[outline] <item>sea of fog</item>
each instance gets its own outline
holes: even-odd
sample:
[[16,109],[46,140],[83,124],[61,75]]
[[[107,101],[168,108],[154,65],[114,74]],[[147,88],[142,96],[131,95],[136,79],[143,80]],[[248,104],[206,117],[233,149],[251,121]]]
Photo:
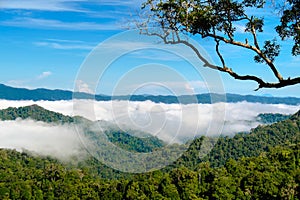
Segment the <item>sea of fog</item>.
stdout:
[[[149,101],[138,102],[120,101],[96,101],[88,100],[66,101],[18,101],[0,100],[0,109],[4,109],[10,107],[18,107],[36,104],[46,109],[71,116],[78,115],[93,121],[99,120],[108,122],[121,129],[126,131],[131,130],[136,130],[149,133],[159,138],[168,143],[182,143],[195,137],[201,135],[213,136],[226,135],[233,135],[239,132],[248,132],[252,128],[258,126],[257,115],[261,113],[272,113],[293,114],[299,110],[299,106],[286,105],[282,104],[267,104],[243,102],[235,103],[195,104],[186,104],[188,105],[156,103]],[[37,122],[30,119],[24,120],[19,120],[12,121],[0,121],[0,148],[4,148],[25,149],[38,152],[45,155],[55,155],[56,157],[63,158],[78,154],[82,146],[82,141],[84,137],[79,128],[72,125],[67,125],[47,124],[43,122]],[[105,129],[110,126],[103,126],[99,125],[99,131]]]

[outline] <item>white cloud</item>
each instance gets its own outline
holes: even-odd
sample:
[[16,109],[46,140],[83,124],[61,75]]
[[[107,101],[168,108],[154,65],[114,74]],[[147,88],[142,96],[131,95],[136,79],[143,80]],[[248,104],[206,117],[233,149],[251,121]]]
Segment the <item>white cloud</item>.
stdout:
[[185,88],[188,90],[192,90],[193,92],[198,89],[206,89],[207,87],[206,83],[203,81],[190,81],[186,83]]
[[245,33],[245,29],[246,29],[245,25],[237,24],[234,26],[237,28],[236,31],[241,34],[244,34]]
[[[147,132],[163,140],[168,143],[181,143],[200,135],[217,136],[222,132],[222,134],[231,135],[241,131],[248,131],[259,124],[254,120],[258,113],[269,112],[273,113],[277,112],[290,114],[296,112],[300,106],[276,105],[272,105],[242,102],[238,103],[198,104],[191,104],[187,105],[173,104],[154,103],[150,101],[138,102],[118,101],[96,102],[92,100],[60,101],[14,101],[0,100],[0,108],[14,107],[37,104],[47,109],[69,115],[80,115],[92,120],[102,120],[95,124],[65,125],[49,124],[33,121],[29,119],[23,120],[18,119],[14,121],[0,121],[0,148],[7,148],[20,150],[25,149],[35,152],[41,155],[48,155],[66,161],[71,158],[85,159],[90,154],[109,166],[119,170],[135,172],[146,169],[140,168],[145,162],[149,162],[150,156],[159,159],[160,153],[142,154],[133,154],[122,149],[116,148],[107,141],[106,137],[101,138],[101,132],[116,126],[130,134],[138,135],[137,131]],[[99,137],[96,143],[94,139],[90,137],[88,133],[83,134],[83,130],[89,130],[94,131]],[[159,167],[163,167],[161,162],[157,163],[151,163],[151,166]],[[126,164],[126,159],[130,159],[130,167]],[[104,142],[100,149],[98,144]],[[163,160],[168,163],[173,160]],[[131,168],[133,163],[136,168]],[[123,160],[118,159],[122,156]],[[84,149],[88,148],[88,152]]]
[[[67,115],[80,115],[92,120],[102,120],[117,124],[120,128],[138,130],[150,133],[168,142],[182,142],[192,138],[196,135],[218,135],[217,129],[223,126],[222,134],[229,135],[244,131],[248,131],[258,125],[255,117],[260,113],[278,113],[291,114],[299,111],[299,106],[295,106],[280,104],[266,104],[242,102],[235,103],[199,104],[191,104],[187,105],[173,104],[154,103],[150,101],[139,102],[117,101],[96,102],[92,100],[60,101],[14,101],[0,100],[0,109],[6,108],[10,106],[21,106],[37,104],[47,109]],[[211,128],[211,132],[207,131]]]
[[86,0],[51,0],[47,1],[33,0],[25,0],[27,1],[21,0],[2,0],[0,5],[0,9],[15,9],[32,10],[53,11],[67,11],[78,12],[82,12],[85,11],[77,6],[79,5],[74,3],[78,2],[83,2]]
[[[150,51],[147,49],[142,49],[138,51],[136,51],[131,53],[132,56],[136,58],[149,60],[152,61],[166,61],[179,62],[184,60],[177,55],[171,54],[167,52],[163,52],[158,50],[154,51]],[[133,43],[132,45],[134,45]],[[154,46],[153,47],[154,49]],[[175,48],[174,49],[175,51]]]
[[99,1],[95,0],[51,0],[47,1],[35,0],[2,0],[0,5],[0,9],[8,9],[29,10],[54,11],[59,11],[81,12],[89,12],[89,10],[84,9],[81,4],[84,3],[93,3],[94,5],[107,6],[113,6],[134,7],[138,7],[144,2],[140,0],[103,0]]
[[44,71],[46,72],[43,72],[39,75],[37,77],[38,80],[40,80],[48,77],[52,75],[52,72],[48,71]]
[[[113,37],[113,40],[106,43],[101,44],[101,47],[106,50],[116,51],[117,50],[122,50],[126,51],[140,49],[150,48],[154,48],[157,47],[153,43],[145,41],[146,42],[136,41],[132,41],[132,39],[124,40],[126,39],[120,38],[123,40],[114,39]],[[135,36],[137,35],[132,35]]]
[[[232,135],[241,131],[248,131],[259,124],[254,120],[258,114],[266,112],[291,114],[298,110],[300,106],[292,106],[280,104],[274,105],[242,102],[238,103],[196,104],[183,105],[177,104],[172,104],[154,103],[150,101],[139,102],[117,101],[97,102],[90,100],[62,101],[14,101],[0,100],[0,108],[14,107],[37,104],[47,109],[69,115],[80,115],[93,120],[103,120],[96,124],[76,125],[69,125],[47,124],[43,122],[37,122],[29,119],[23,120],[18,119],[14,121],[0,121],[0,148],[7,148],[20,150],[25,149],[35,152],[41,155],[48,155],[66,161],[71,158],[85,159],[88,153],[113,168],[124,171],[137,172],[145,170],[142,166],[151,158],[166,159],[158,157],[161,156],[160,151],[149,154],[133,154],[108,143],[106,137],[102,138],[100,133],[104,130],[117,126],[130,134],[138,135],[137,131],[147,132],[169,143],[181,143],[200,135],[217,136],[220,128],[223,134]],[[97,136],[100,136],[96,143],[88,134],[83,134],[83,130],[87,130],[96,131]],[[158,168],[166,166],[160,162],[156,163],[150,163]],[[163,160],[167,164],[173,160]],[[104,142],[100,149],[98,145]],[[182,153],[182,149],[177,153]],[[84,149],[88,148],[88,152]]]
[[88,84],[81,80],[77,80],[76,83],[76,91],[85,93],[94,94],[94,90],[93,92],[91,88],[90,90],[90,86]]
[[34,18],[26,17],[19,17],[11,20],[8,20],[0,22],[1,25],[10,26],[22,27],[31,28],[52,29],[65,30],[119,30],[121,29],[116,22],[106,23],[85,22],[65,22],[57,20],[45,19]]
[[140,0],[112,0],[114,1],[108,0],[102,0],[97,2],[101,5],[114,6],[137,6],[141,5],[144,1]]
[[[164,43],[159,37],[153,36],[142,35],[134,31],[136,30],[131,30],[118,37],[113,37],[103,43],[102,42],[99,46],[95,51],[100,53],[104,51],[107,52],[126,52],[130,56],[135,58],[146,59],[152,61],[159,61],[186,62],[195,64],[199,65],[199,62],[203,64],[192,49],[183,44],[170,45]],[[204,58],[209,59],[207,52],[200,46],[193,41],[188,41],[196,47]]]
[[41,122],[37,122],[30,120],[17,120],[15,121],[0,121],[0,148],[7,148],[20,150],[24,149],[36,152],[41,155],[51,155],[64,161],[72,156],[83,156],[84,152],[83,150],[83,146],[81,143],[82,136],[71,126],[63,126],[48,124]]
[[[145,84],[140,83],[136,83],[138,84],[132,83],[126,84],[126,86],[122,87],[120,91],[115,91],[116,93],[120,92],[120,94],[129,94],[133,92],[134,90],[134,94],[138,94],[161,95],[169,95],[171,94],[176,96],[183,95],[193,95],[199,93],[204,93],[208,92],[207,84],[203,81],[186,81],[182,80],[184,81],[160,81],[159,83],[155,82],[149,82]],[[160,75],[155,75],[158,76]]]
[[52,75],[52,72],[50,71],[45,71],[40,74],[32,78],[28,79],[18,79],[20,80],[15,79],[7,81],[7,85],[9,85],[15,87],[20,87],[25,88],[23,87],[30,89],[35,89],[29,85],[33,84],[32,83],[40,81]]
[[96,45],[91,45],[82,43],[78,43],[74,42],[75,43],[65,42],[47,42],[43,41],[45,42],[35,42],[34,44],[37,46],[47,47],[55,49],[70,50],[78,49],[85,50],[90,50],[94,48],[95,46]]
[[13,79],[15,80],[11,80],[7,81],[7,85],[13,86],[17,87],[22,86],[24,87],[24,83],[25,84],[29,81],[27,80],[19,80]]

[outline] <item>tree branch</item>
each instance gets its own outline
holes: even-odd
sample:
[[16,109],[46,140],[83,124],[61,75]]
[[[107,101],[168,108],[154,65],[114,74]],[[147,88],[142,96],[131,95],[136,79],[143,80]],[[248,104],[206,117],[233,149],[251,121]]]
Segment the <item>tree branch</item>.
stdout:
[[297,77],[292,79],[290,78],[286,79],[282,79],[281,81],[276,83],[272,83],[264,82],[263,84],[259,84],[259,86],[256,90],[256,91],[262,88],[282,88],[282,87],[295,85],[300,83],[300,77]]
[[252,21],[254,19],[250,18],[252,19],[248,19],[251,24],[251,30],[250,30],[253,36],[254,44],[257,50],[257,54],[263,58],[263,59],[271,69],[276,78],[280,81],[284,79],[283,78],[274,65],[272,61],[265,56],[261,51],[259,46],[257,37],[256,30]]
[[[157,36],[161,38],[165,44],[183,44],[191,48],[200,60],[204,63],[204,67],[208,67],[228,74],[234,78],[240,80],[251,80],[257,82],[259,87],[255,90],[262,88],[279,88],[300,83],[300,77],[284,79],[274,64],[274,58],[278,56],[279,52],[276,45],[266,41],[265,45],[261,50],[259,40],[257,33],[263,31],[264,21],[254,16],[250,17],[246,14],[245,7],[262,8],[264,3],[259,4],[255,1],[239,3],[238,2],[226,1],[220,3],[213,1],[196,1],[198,5],[191,3],[191,4],[180,1],[161,1],[149,0],[144,4],[149,6],[151,14],[147,16],[152,19],[147,22],[144,27],[137,25],[141,32],[146,31],[142,34]],[[273,82],[268,82],[261,78],[255,75],[240,75],[227,66],[223,57],[220,51],[220,45],[222,42],[249,50],[255,53],[256,60],[264,62],[270,69],[276,80]],[[184,33],[189,33],[193,35],[199,34],[203,38],[209,38],[214,39],[216,43],[215,50],[221,62],[220,66],[212,64],[205,58],[201,54],[198,49],[186,40],[182,40],[179,36],[177,30]],[[234,39],[235,27],[234,22],[246,20],[247,31],[253,38],[253,42],[249,43],[247,39],[243,42]],[[148,31],[149,24],[153,26],[153,19],[161,31],[152,33]],[[298,40],[294,39],[296,45]],[[280,37],[287,37],[284,34]]]
[[[186,40],[181,40],[177,32],[175,33],[176,39],[176,41],[174,36],[172,36],[172,40],[168,40],[169,35],[170,37],[170,32],[168,31],[164,31],[164,34],[155,33],[151,33],[146,29],[142,29],[145,31],[141,34],[144,34],[150,36],[156,36],[162,39],[165,44],[183,44],[191,48],[195,53],[200,60],[204,63],[203,67],[208,67],[215,70],[229,74],[232,77],[238,80],[249,80],[254,81],[258,83],[258,88],[254,90],[256,91],[262,88],[279,88],[300,83],[300,77],[295,78],[291,79],[290,78],[286,79],[282,79],[278,82],[274,82],[272,83],[263,81],[263,79],[253,75],[240,75],[232,70],[231,68],[226,67],[225,62],[223,58],[218,49],[219,47],[219,40],[216,40],[217,44],[216,49],[223,65],[222,67],[215,65],[211,64],[207,59],[203,57],[197,48]],[[234,43],[247,46],[250,48],[250,45],[241,43],[240,42],[232,41]],[[223,42],[224,39],[221,38]],[[225,41],[227,41],[226,38]]]
[[253,46],[247,43],[244,43],[229,39],[227,39],[224,37],[209,33],[205,35],[207,36],[216,39],[217,39],[224,42],[228,44],[233,44],[231,45],[239,46],[244,48],[249,49],[255,52],[264,59],[267,64],[270,68],[275,76],[278,80],[279,82],[283,80],[283,78],[276,68],[272,61],[265,56],[261,51],[260,49],[259,49],[255,46]]
[[223,68],[227,68],[226,67],[225,61],[222,55],[219,50],[219,44],[220,44],[219,40],[215,39],[216,45],[216,50],[217,54],[219,57],[221,61]]

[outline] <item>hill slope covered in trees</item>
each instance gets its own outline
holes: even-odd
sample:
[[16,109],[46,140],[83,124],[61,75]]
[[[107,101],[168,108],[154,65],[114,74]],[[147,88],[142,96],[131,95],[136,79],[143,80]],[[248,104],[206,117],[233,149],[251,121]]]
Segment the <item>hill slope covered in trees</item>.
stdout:
[[25,153],[21,153],[11,150],[0,150],[0,199],[127,199],[220,199],[300,199],[300,150],[298,145],[272,148],[268,153],[262,154],[256,157],[242,158],[237,161],[229,159],[223,167],[215,168],[211,168],[208,162],[200,164],[193,170],[183,167],[175,168],[167,172],[160,171],[160,170],[143,174],[139,174],[127,179],[111,180],[105,180],[89,175],[89,173],[83,169],[73,168],[68,168],[54,160],[49,158],[45,158],[33,157]]
[[[200,163],[209,161],[212,167],[217,167],[224,166],[224,165],[228,159],[232,159],[237,160],[243,157],[254,157],[259,155],[264,152],[267,152],[276,146],[284,146],[292,144],[298,144],[300,141],[300,110],[296,114],[292,115],[288,119],[269,125],[261,125],[251,130],[250,133],[241,133],[237,134],[232,137],[227,136],[218,138],[219,139],[213,138],[201,137],[194,140],[191,143],[188,150],[174,163],[174,167],[184,166],[193,169]],[[203,156],[199,155],[199,152],[208,152],[204,149],[212,145],[213,147],[208,154]]]
[[[35,105],[21,107],[17,108],[13,107],[8,107],[10,108],[0,110],[0,120],[4,121],[8,120],[25,119],[31,119],[37,121],[41,121],[47,123],[65,124],[66,123],[70,124],[71,123],[94,123],[82,117],[76,116],[74,117],[68,116],[55,112],[44,109],[44,108],[34,104]],[[157,138],[147,134],[146,137],[136,137],[126,132],[116,128],[112,125],[102,124],[106,126],[111,126],[111,128],[104,131],[108,138],[111,142],[124,148],[127,150],[138,152],[149,152],[156,148],[159,148],[165,145],[163,141],[162,141]],[[97,134],[91,131],[90,131],[85,134]],[[145,136],[145,133],[140,133],[142,134]]]
[[[164,169],[142,174],[128,174],[111,169],[91,157],[86,160],[75,165],[61,162],[49,157],[41,157],[28,152],[21,153],[14,150],[0,150],[0,199],[108,199],[234,199],[300,199],[300,142],[300,111],[287,119],[270,125],[263,125],[254,129],[249,133],[243,133],[230,137],[222,137],[218,141],[214,138],[200,137],[186,144],[189,148],[174,164]],[[62,123],[61,119],[71,119],[72,117],[58,115],[36,106],[31,106],[24,108],[10,108],[0,113],[7,113],[1,119],[12,120],[21,116],[33,118],[37,120],[46,120],[40,116],[49,115],[52,119],[48,122]],[[134,141],[127,134],[111,133],[112,140],[125,137],[125,143]],[[211,151],[205,156],[200,156],[205,141],[214,145]],[[20,111],[31,113],[27,115]],[[145,145],[140,142],[139,147]]]

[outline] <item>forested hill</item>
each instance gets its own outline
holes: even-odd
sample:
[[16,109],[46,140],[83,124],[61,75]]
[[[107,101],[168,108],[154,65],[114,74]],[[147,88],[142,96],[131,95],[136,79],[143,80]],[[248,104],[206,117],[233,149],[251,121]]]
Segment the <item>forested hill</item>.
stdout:
[[120,100],[143,101],[149,100],[158,103],[167,103],[165,104],[178,103],[186,104],[195,103],[206,103],[227,102],[231,103],[244,101],[249,102],[269,104],[277,104],[300,105],[300,98],[290,97],[271,97],[248,95],[228,94],[224,95],[216,94],[198,94],[194,96],[185,95],[176,97],[177,96],[149,95],[143,95],[121,96],[117,96],[95,95],[85,93],[75,92],[64,90],[51,90],[42,88],[36,89],[31,90],[23,88],[16,88],[0,84],[0,99],[13,100],[35,100],[33,101],[44,100],[54,101],[61,100],[72,100],[73,98],[78,99],[94,99],[98,101]]
[[291,116],[291,119],[295,119],[300,118],[300,109],[298,112]]
[[[16,107],[8,107],[10,108],[0,110],[0,120],[4,121],[6,120],[27,119],[31,119],[37,121],[41,121],[47,123],[67,124],[72,123],[76,123],[80,126],[80,123],[87,123],[89,124],[96,123],[82,117],[77,116],[73,117],[64,115],[59,113],[47,110],[40,106],[34,104],[34,105],[27,106],[15,108]],[[163,141],[149,134],[143,133],[136,133],[139,134],[143,134],[143,137],[137,137],[132,134],[125,131],[119,129],[114,125],[113,125],[108,122],[102,122],[104,126],[108,126],[104,132],[107,136],[110,141],[115,144],[127,150],[137,152],[150,152],[157,148],[162,148],[165,144]],[[98,136],[95,132],[88,130],[85,134],[90,138]]]
[[[191,169],[193,169],[200,163],[209,161],[212,167],[217,167],[222,166],[230,159],[236,160],[243,157],[250,157],[257,156],[263,152],[267,152],[274,147],[279,145],[282,146],[286,146],[292,144],[296,144],[300,143],[300,109],[298,112],[291,116],[287,119],[270,125],[261,125],[251,130],[250,133],[243,133],[237,134],[232,137],[227,136],[225,137],[220,137],[217,141],[213,138],[208,138],[202,137],[194,140],[191,144],[188,151],[183,154],[177,161],[173,166],[178,167],[182,165]],[[216,143],[210,152],[207,156],[203,158],[199,157],[199,153],[202,148],[206,148],[208,142],[212,144]],[[207,142],[202,146],[204,140]]]
[[8,107],[10,108],[0,110],[0,120],[14,120],[18,118],[24,119],[28,119],[29,118],[38,121],[42,121],[48,123],[70,123],[74,122],[74,118],[69,116],[66,116],[62,114],[44,109],[44,108],[35,104],[34,105],[21,107],[17,108],[13,107]]
[[[118,199],[128,200],[137,199],[233,199],[300,199],[300,110],[288,119],[269,125],[259,126],[247,134],[238,134],[233,137],[224,137],[220,138],[210,153],[205,157],[198,157],[204,140],[214,142],[214,138],[201,137],[192,141],[189,150],[182,155],[172,167],[143,174],[126,175],[105,166],[95,159],[91,158],[86,162],[75,166],[60,162],[50,157],[34,157],[29,153],[0,149],[0,199]],[[48,112],[37,106],[30,106],[23,109],[27,112],[37,111],[43,113]],[[15,114],[22,109],[16,110],[11,108]],[[110,179],[101,179],[105,177]]]
[[257,117],[259,122],[260,122],[264,124],[270,124],[285,120],[291,117],[291,115],[282,114],[278,113],[260,113]]
[[256,157],[244,158],[235,161],[231,159],[222,167],[218,168],[211,168],[208,163],[199,164],[193,171],[184,167],[175,168],[167,172],[159,170],[143,174],[138,174],[133,177],[116,180],[104,180],[98,177],[91,176],[84,168],[67,167],[52,159],[33,157],[26,153],[21,153],[11,150],[0,150],[0,199],[69,199],[100,199],[104,200],[163,199],[182,200],[199,199],[287,199],[300,200],[300,150],[299,145],[293,145],[279,146],[270,150],[268,153],[262,154]]

